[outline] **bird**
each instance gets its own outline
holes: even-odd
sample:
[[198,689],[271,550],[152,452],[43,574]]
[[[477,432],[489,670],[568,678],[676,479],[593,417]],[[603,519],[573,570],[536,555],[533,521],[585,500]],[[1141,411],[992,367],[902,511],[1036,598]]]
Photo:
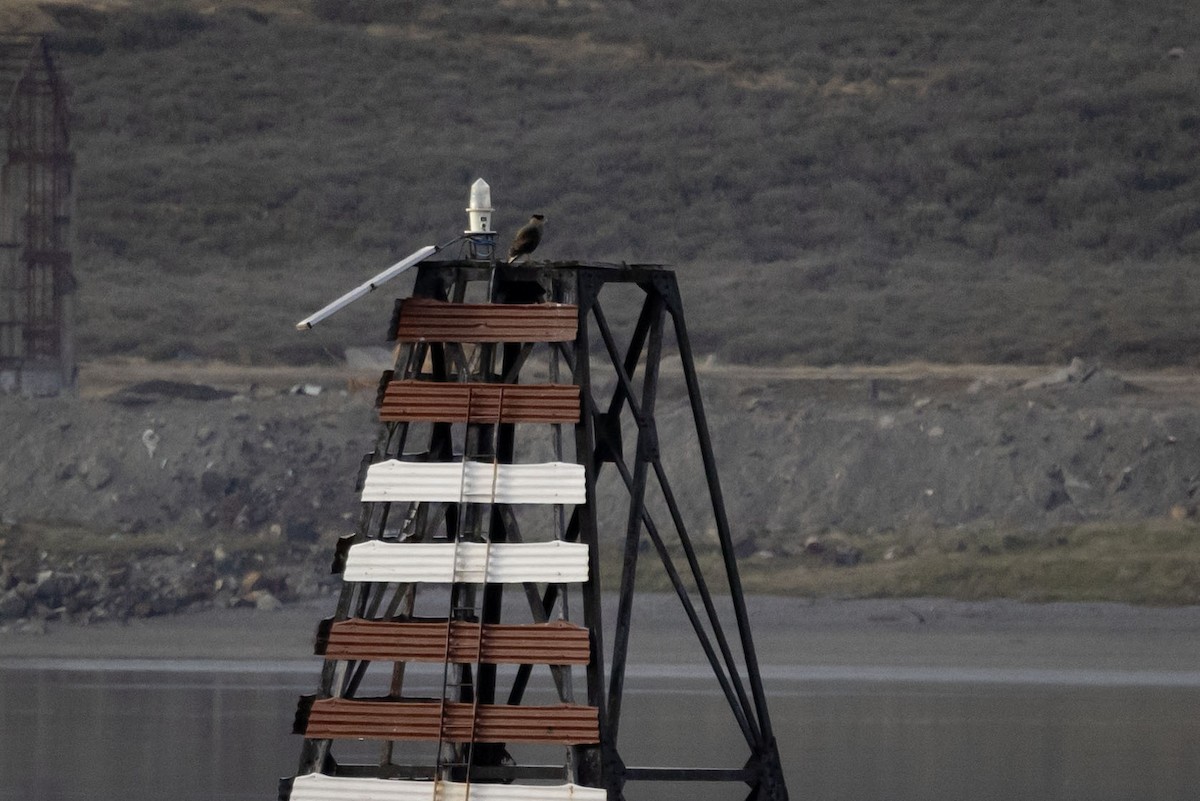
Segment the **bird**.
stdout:
[[533,214],[529,222],[518,231],[513,240],[508,252],[508,263],[512,263],[522,255],[526,256],[534,251],[541,241],[545,217],[541,214]]

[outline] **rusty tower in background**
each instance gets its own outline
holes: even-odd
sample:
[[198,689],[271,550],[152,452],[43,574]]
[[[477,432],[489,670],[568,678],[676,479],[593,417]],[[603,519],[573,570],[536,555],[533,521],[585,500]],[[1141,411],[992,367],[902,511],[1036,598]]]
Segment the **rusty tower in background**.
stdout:
[[0,108],[3,114],[4,148],[0,171],[0,392],[47,396],[74,388],[76,369],[72,325],[72,298],[75,286],[71,250],[71,214],[73,205],[72,158],[69,145],[69,124],[65,88],[53,62],[45,37],[30,35],[0,35]]

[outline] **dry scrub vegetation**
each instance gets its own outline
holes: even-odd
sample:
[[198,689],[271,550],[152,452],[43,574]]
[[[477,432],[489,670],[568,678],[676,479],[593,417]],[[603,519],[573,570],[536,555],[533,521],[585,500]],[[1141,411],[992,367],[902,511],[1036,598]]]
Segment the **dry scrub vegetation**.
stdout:
[[1005,597],[1018,601],[1110,601],[1171,606],[1200,603],[1200,530],[1194,523],[1156,520],[1139,524],[1098,524],[1074,526],[1037,535],[1011,531],[962,532],[947,530],[881,537],[847,536],[843,541],[861,549],[865,560],[849,570],[815,554],[774,564],[772,559],[752,558],[739,562],[745,584],[759,592],[820,597],[950,597],[972,602]]
[[160,359],[190,353],[244,362],[319,362],[348,341],[378,340],[383,301],[335,321],[324,335],[298,338],[289,323],[421,244],[443,241],[459,231],[469,182],[480,175],[492,182],[500,226],[511,230],[533,209],[550,217],[544,257],[666,261],[680,265],[700,347],[734,362],[883,363],[907,359],[1043,363],[1080,355],[1119,365],[1197,364],[1192,264],[1200,248],[1200,19],[1177,0],[1132,5],[1049,2],[791,4],[773,1],[650,4],[347,0],[225,3],[144,0],[130,4],[46,3],[62,68],[72,84],[79,171],[78,234],[85,356],[132,352]]
[[[739,559],[740,579],[747,590],[758,593],[840,598],[948,597],[963,600],[1010,599],[1033,602],[1066,601],[1109,601],[1148,605],[1187,605],[1200,604],[1200,526],[1190,521],[1150,521],[1139,524],[1088,524],[1039,533],[1002,529],[975,531],[944,530],[864,535],[841,534],[822,539],[821,551],[782,557],[765,552]],[[641,571],[639,587],[667,591],[671,586],[657,564]],[[721,573],[719,552],[706,551],[700,560],[710,581]],[[609,586],[616,586],[620,566],[608,564],[605,573]],[[854,564],[839,564],[834,552],[853,555]],[[686,567],[682,553],[675,553],[672,559]],[[656,555],[647,552],[644,562],[656,563]]]

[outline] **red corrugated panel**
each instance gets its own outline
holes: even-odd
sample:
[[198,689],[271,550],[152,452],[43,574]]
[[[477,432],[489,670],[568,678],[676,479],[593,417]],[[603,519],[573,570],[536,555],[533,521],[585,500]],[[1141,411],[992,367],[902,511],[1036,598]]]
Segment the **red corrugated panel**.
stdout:
[[388,383],[380,408],[380,419],[385,422],[494,422],[499,408],[504,423],[574,423],[580,419],[580,394],[577,385],[530,385],[446,383],[408,380],[396,380]]
[[[514,742],[568,744],[598,743],[598,715],[595,707],[572,705],[542,706],[478,705],[472,726],[472,704],[445,703],[445,718],[442,724],[444,739],[456,742]],[[359,700],[331,698],[313,701],[303,728],[305,737],[316,739],[438,740],[442,705],[439,701],[419,701]]]
[[[450,644],[450,661],[460,663],[486,662],[496,664],[588,664],[590,652],[588,630],[566,622],[520,625],[488,624],[483,627],[482,658],[479,658],[479,624],[463,621],[454,621]],[[380,661],[446,662],[446,621],[397,622],[350,619],[336,622],[331,626],[323,652],[326,658]]]
[[458,342],[562,342],[575,340],[579,307],[565,304],[479,304],[451,303],[423,298],[407,298],[401,302],[396,337],[399,341]]

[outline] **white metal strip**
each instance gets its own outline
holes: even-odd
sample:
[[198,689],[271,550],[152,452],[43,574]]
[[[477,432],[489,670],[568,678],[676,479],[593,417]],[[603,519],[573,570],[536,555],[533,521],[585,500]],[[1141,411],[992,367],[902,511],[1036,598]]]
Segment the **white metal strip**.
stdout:
[[535,464],[508,464],[496,465],[480,462],[409,462],[390,460],[369,465],[362,494],[363,502],[392,501],[458,502],[524,504],[544,503],[581,504],[585,502],[584,466],[578,464],[559,462]]
[[358,299],[370,293],[381,285],[437,252],[444,246],[423,246],[422,248],[367,281],[296,324],[296,329],[301,331],[312,328],[316,324]]
[[461,581],[478,583],[491,582],[507,583],[538,582],[565,583],[586,581],[588,577],[588,548],[587,544],[558,541],[531,543],[498,543],[492,544],[467,542],[451,543],[399,543],[370,540],[352,545],[348,551],[342,578],[349,581],[402,582],[446,582]]
[[293,781],[291,801],[469,801],[579,801],[606,801],[605,789],[586,787],[571,783],[559,785],[535,785],[470,783],[469,792],[467,783],[438,781],[400,780],[352,777],[337,777],[314,773],[296,777]]

